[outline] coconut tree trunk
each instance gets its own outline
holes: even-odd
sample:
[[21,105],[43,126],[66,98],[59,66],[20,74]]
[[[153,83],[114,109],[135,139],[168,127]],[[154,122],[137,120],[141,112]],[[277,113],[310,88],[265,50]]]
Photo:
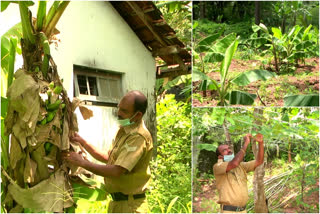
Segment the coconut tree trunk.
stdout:
[[231,149],[234,153],[233,143],[232,145],[230,134],[228,128],[226,124],[226,120],[224,120],[223,125],[224,133],[226,137],[226,143],[229,147],[230,146]]
[[[268,208],[266,203],[266,199],[264,189],[264,185],[263,180],[265,173],[264,163],[263,165],[258,166],[255,170],[253,181],[254,195],[254,205],[255,213],[268,213]],[[255,108],[254,111],[254,116],[255,120],[254,123],[259,126],[262,125],[263,115],[263,109],[261,108]],[[258,149],[256,143],[252,143],[252,148],[255,158],[257,158],[258,153]]]

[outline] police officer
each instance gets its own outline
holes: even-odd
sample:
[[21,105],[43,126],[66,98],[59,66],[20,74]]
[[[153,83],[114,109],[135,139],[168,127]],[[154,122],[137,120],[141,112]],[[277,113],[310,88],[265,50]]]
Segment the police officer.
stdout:
[[99,150],[87,142],[76,133],[70,140],[79,142],[94,158],[106,164],[96,164],[82,158],[80,154],[73,152],[69,153],[65,158],[68,162],[81,167],[98,175],[105,177],[106,190],[111,194],[112,200],[109,205],[108,213],[123,213],[148,212],[148,205],[146,199],[145,192],[148,186],[151,174],[150,173],[149,165],[152,155],[153,144],[151,135],[145,126],[142,118],[147,108],[147,98],[139,91],[130,91],[122,98],[118,106],[118,120],[120,127],[114,140],[110,150],[106,153]]
[[[242,213],[246,213],[246,204],[248,200],[247,177],[247,172],[254,171],[255,168],[263,163],[264,159],[264,153],[263,138],[262,134],[258,134],[253,138],[251,134],[247,134],[244,138],[244,145],[236,155],[233,154],[228,145],[221,145],[217,148],[216,153],[218,157],[218,161],[213,167],[214,174],[216,179],[216,185],[218,190],[219,196],[219,202],[221,209],[221,213],[233,213],[237,212]],[[258,153],[257,160],[253,160],[248,162],[242,162],[243,159],[246,152],[247,147],[250,143],[250,139],[252,139],[259,143],[259,149]]]

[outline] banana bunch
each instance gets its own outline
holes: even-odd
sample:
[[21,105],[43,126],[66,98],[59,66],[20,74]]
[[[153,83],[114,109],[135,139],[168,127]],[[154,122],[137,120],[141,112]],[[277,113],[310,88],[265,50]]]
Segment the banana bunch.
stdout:
[[39,122],[41,123],[39,124],[44,125],[52,121],[54,118],[58,109],[59,109],[60,105],[62,110],[63,109],[65,108],[65,105],[61,99],[59,99],[59,96],[62,91],[63,87],[59,85],[57,86],[56,87],[53,81],[49,84],[49,88],[47,91],[48,98],[45,102],[45,107],[47,112],[44,119]]

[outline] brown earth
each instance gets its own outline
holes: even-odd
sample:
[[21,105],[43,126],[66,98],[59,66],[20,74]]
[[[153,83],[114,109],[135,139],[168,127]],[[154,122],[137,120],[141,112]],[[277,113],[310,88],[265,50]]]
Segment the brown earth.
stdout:
[[[267,95],[266,99],[264,99],[264,105],[259,99],[260,94],[255,101],[256,105],[277,106],[283,106],[284,102],[282,97],[276,96],[277,93],[283,95],[287,89],[280,86],[284,83],[289,86],[293,86],[297,88],[301,94],[305,94],[303,90],[319,90],[319,58],[311,58],[305,60],[305,64],[299,64],[296,69],[294,73],[286,78],[279,76],[280,79],[272,84],[268,85],[265,90]],[[203,91],[199,91],[199,87],[200,81],[195,81],[197,82],[193,82],[193,94],[197,94],[195,95],[204,99],[201,103],[198,99],[193,99],[193,106],[197,107],[206,106],[217,106],[218,94],[214,94],[217,92],[213,92],[207,91],[204,95]],[[242,72],[250,70],[257,69],[261,66],[261,62],[258,60],[248,60],[246,61],[242,60],[234,59],[231,63],[229,70],[230,74]],[[246,92],[256,94],[258,90],[260,85],[260,81],[257,81],[248,85],[243,88]],[[211,78],[220,81],[220,76],[219,72],[212,72],[207,75]],[[314,73],[314,75],[304,79],[298,76],[303,73]],[[266,68],[266,70],[271,70],[270,68]]]
[[[215,203],[217,202],[218,198],[216,194],[216,188],[215,181],[211,179],[205,179],[207,180],[201,179],[203,180],[197,181],[201,184],[196,191],[198,193],[194,193],[193,202],[193,212],[196,213],[210,212],[212,208],[212,204]],[[280,208],[280,210],[281,208],[283,213],[308,213],[310,209],[303,208],[303,207],[296,204],[296,197],[294,197],[290,200],[291,202]],[[313,192],[309,195],[304,197],[304,202],[311,206],[313,210],[317,210],[317,206],[319,203],[319,191],[314,191],[316,192]],[[208,206],[204,206],[202,202],[206,201],[204,200],[208,200],[213,202],[210,204],[205,204]],[[317,182],[316,186],[307,189],[315,188],[319,188],[319,182]]]
[[199,193],[194,194],[193,201],[193,213],[197,213],[206,212],[212,208],[210,207],[206,207],[202,205],[202,203],[204,199],[213,201],[212,202],[212,203],[216,203],[216,200],[217,196],[215,192],[216,192],[216,188],[215,181],[214,181],[210,179],[203,179],[200,181],[198,181],[202,184],[199,186],[200,190],[195,190]]

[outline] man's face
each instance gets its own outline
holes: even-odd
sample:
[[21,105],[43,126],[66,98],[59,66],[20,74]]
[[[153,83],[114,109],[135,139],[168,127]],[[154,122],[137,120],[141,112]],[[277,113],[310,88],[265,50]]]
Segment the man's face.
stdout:
[[127,95],[123,97],[118,105],[118,111],[117,116],[118,114],[118,119],[124,119],[131,118],[134,114],[134,99],[132,95]]
[[220,145],[218,149],[219,149],[219,151],[222,156],[227,155],[232,155],[233,154],[232,151],[228,145]]

